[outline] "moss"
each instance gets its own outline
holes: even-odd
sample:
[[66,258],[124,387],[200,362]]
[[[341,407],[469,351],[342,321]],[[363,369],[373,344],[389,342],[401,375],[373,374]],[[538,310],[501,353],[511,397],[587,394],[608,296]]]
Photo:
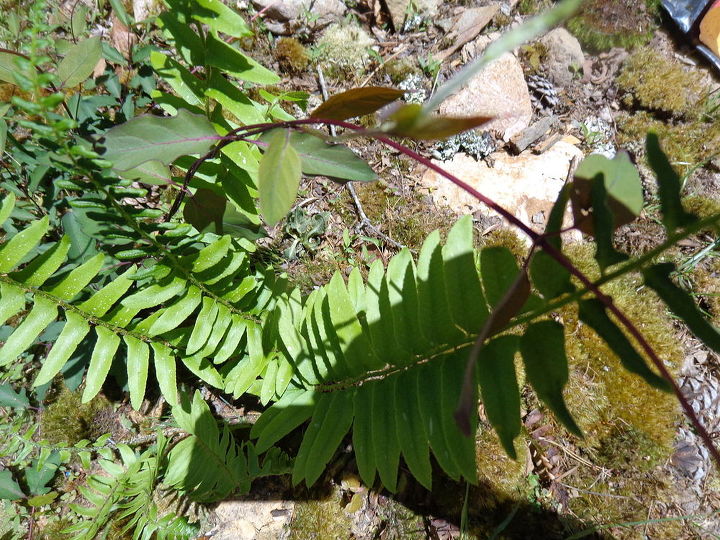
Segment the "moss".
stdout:
[[523,15],[530,15],[535,14],[548,9],[552,6],[551,0],[520,0],[517,8],[519,13]]
[[[625,370],[613,351],[590,329],[578,320],[576,306],[563,309],[562,317],[565,324],[567,353],[574,373],[593,382],[594,392],[567,392],[568,406],[571,411],[580,411],[585,416],[582,428],[588,431],[587,443],[594,451],[602,447],[615,449],[621,457],[606,455],[608,462],[624,460],[643,469],[647,464],[656,465],[671,453],[677,423],[680,417],[677,401],[671,393],[662,392],[647,385],[642,378]],[[661,357],[671,372],[681,366],[683,354],[663,304],[648,289],[639,289],[641,282],[638,276],[626,275],[604,286],[603,290],[641,331],[648,342]],[[577,266],[592,278],[598,277],[598,269],[593,257],[593,246],[584,244],[568,246],[567,251]],[[628,444],[622,446],[616,438],[620,434]],[[646,441],[641,448],[635,447],[633,441]],[[590,399],[589,394],[602,397]]]
[[337,538],[351,538],[352,521],[349,515],[344,511],[340,493],[337,489],[327,499],[300,501],[296,503],[293,519],[289,527],[289,540],[307,540],[314,539],[321,540]]
[[698,71],[687,71],[676,61],[668,59],[656,51],[648,47],[643,47],[631,55],[625,62],[616,82],[620,89],[628,93],[629,103],[635,102],[643,108],[678,115],[683,115],[697,108],[698,103],[707,90],[701,82],[702,76]]
[[694,195],[683,198],[682,202],[684,209],[694,214],[703,219],[708,218],[712,216],[720,214],[720,199],[699,195]]
[[409,57],[404,57],[400,58],[392,59],[383,64],[383,70],[390,78],[394,84],[398,84],[404,80],[409,76],[413,74],[419,74],[420,70],[414,61]]
[[570,19],[567,23],[568,30],[574,34],[585,48],[595,52],[608,50],[614,47],[632,48],[645,44],[651,39],[656,25],[653,18],[644,5],[638,5],[637,0],[586,0],[582,5],[577,15]]
[[693,290],[700,296],[701,304],[710,314],[713,322],[716,326],[720,326],[720,258],[716,257],[698,265],[694,270],[692,277],[693,283]]
[[481,240],[482,247],[489,247],[500,246],[508,248],[513,254],[519,262],[524,260],[528,253],[528,246],[513,229],[506,227],[502,227],[493,230],[486,235]]
[[518,459],[514,460],[507,456],[498,439],[497,434],[487,426],[478,431],[476,438],[476,457],[479,481],[492,485],[493,489],[482,492],[474,499],[475,507],[484,510],[491,510],[508,504],[519,497],[525,485],[525,474],[527,445],[521,437],[516,438],[514,446],[517,453]]
[[347,25],[339,24],[331,24],[324,32],[317,43],[316,52],[320,64],[327,75],[337,78],[357,77],[361,75],[370,59],[369,49],[374,45],[374,40],[360,27],[354,24]]
[[310,62],[310,57],[305,47],[295,38],[279,38],[275,45],[274,54],[280,65],[281,69],[291,73],[298,73],[304,71],[308,66]]
[[658,119],[646,111],[640,111],[633,114],[618,115],[617,124],[619,129],[618,142],[621,146],[636,144],[645,140],[646,134],[651,130],[658,135],[663,149],[668,156],[671,162],[689,165],[704,161],[717,152],[720,142],[720,122],[706,122],[700,119],[670,122]]
[[105,425],[97,425],[96,419],[100,413],[110,408],[110,403],[104,398],[99,396],[84,405],[81,401],[81,392],[73,392],[64,387],[53,403],[43,411],[40,421],[40,434],[43,439],[47,439],[52,444],[65,444],[72,445],[86,438],[94,438],[108,431]]

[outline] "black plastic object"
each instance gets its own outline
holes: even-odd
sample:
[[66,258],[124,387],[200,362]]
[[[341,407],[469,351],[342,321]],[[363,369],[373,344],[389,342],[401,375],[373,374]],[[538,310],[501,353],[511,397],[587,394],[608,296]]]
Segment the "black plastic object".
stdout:
[[706,10],[714,3],[714,0],[662,0],[662,4],[664,8],[683,33],[685,33],[695,44],[698,51],[710,61],[719,72],[720,70],[720,58],[711,50],[706,46],[698,41],[698,27]]

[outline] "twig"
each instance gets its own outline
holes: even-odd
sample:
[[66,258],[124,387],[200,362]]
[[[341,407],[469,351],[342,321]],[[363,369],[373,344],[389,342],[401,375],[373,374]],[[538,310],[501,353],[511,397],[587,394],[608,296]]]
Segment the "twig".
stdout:
[[[404,248],[404,246],[379,230],[378,228],[374,226],[364,211],[363,207],[354,187],[352,182],[348,181],[345,185],[352,199],[360,221],[357,228],[361,230],[365,229],[388,244],[398,249]],[[328,100],[328,93],[322,69],[318,64],[317,71],[319,84],[324,102]],[[336,126],[331,124],[328,127],[332,137],[336,137]]]

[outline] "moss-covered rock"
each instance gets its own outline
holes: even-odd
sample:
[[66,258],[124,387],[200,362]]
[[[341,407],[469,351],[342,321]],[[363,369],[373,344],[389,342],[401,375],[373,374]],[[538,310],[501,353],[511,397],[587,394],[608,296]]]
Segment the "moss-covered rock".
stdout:
[[649,47],[643,47],[631,55],[625,62],[617,80],[618,88],[627,93],[625,102],[629,105],[636,104],[645,109],[664,112],[675,115],[685,115],[695,109],[707,90],[702,82],[702,75],[697,71],[687,71],[676,61],[667,58]]
[[651,38],[656,25],[652,13],[653,9],[636,0],[586,0],[582,5],[577,15],[570,19],[567,23],[567,28],[575,35],[585,48],[594,52],[608,50],[614,47],[632,48],[647,43]]

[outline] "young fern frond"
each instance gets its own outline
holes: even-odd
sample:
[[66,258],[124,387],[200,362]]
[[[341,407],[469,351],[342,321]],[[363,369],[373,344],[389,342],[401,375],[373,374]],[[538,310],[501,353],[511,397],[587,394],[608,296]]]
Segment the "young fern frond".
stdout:
[[116,520],[123,525],[122,534],[132,530],[134,540],[157,538],[195,538],[199,527],[188,524],[186,520],[173,514],[160,515],[154,497],[164,465],[168,441],[162,434],[158,434],[157,442],[140,455],[136,455],[130,448],[124,445],[118,445],[118,451],[122,459],[122,466],[111,459],[101,458],[98,462],[105,474],[95,474],[88,477],[87,484],[79,489],[89,505],[72,504],[71,508],[85,519],[63,531],[80,540],[90,540],[94,538],[106,528],[110,520]]
[[227,425],[219,428],[208,407],[197,391],[191,403],[186,400],[173,408],[173,414],[180,428],[191,435],[176,444],[169,453],[169,460],[164,479],[165,485],[185,492],[194,500],[202,502],[210,502],[222,499],[236,490],[245,493],[249,492],[252,480],[262,476],[284,474],[290,471],[290,459],[275,447],[263,455],[262,464],[252,443],[237,443]]

